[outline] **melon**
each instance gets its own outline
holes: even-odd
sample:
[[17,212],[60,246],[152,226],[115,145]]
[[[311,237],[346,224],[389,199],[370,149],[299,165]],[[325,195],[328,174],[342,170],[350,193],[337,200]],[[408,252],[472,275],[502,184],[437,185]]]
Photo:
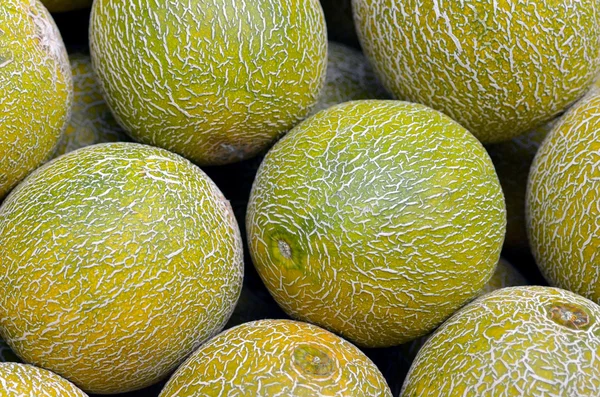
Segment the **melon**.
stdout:
[[600,302],[600,232],[598,227],[600,191],[598,162],[600,158],[600,92],[596,91],[589,95],[564,115],[560,122],[548,136],[539,149],[531,168],[527,196],[527,223],[529,239],[537,264],[544,275],[552,285],[573,291],[596,302]]
[[483,142],[490,143],[504,141],[525,133],[551,120],[584,94],[600,70],[600,3],[594,0],[569,0],[563,1],[525,0],[516,2],[489,0],[476,1],[382,0],[353,0],[355,20],[362,46],[386,88],[398,98],[425,104],[445,113],[460,123]]
[[600,396],[600,307],[593,302],[568,291],[548,287],[530,286],[505,288],[484,296],[470,304],[450,318],[428,341],[419,353],[406,378],[401,397],[481,396],[515,397],[524,396]]
[[505,231],[505,209],[502,191],[491,160],[477,139],[449,117],[422,105],[396,101],[366,100],[345,103],[320,112],[293,129],[269,151],[260,167],[251,193],[246,222],[250,251],[255,266],[270,292],[286,312],[295,318],[323,326],[364,347],[384,347],[403,343],[430,332],[455,311],[478,294],[491,277],[498,261]]
[[197,350],[176,372],[161,392],[160,397],[232,396],[237,395],[268,396],[391,396],[390,390],[378,369],[359,349],[341,338],[314,325],[288,320],[262,320],[241,325],[220,334]]
[[327,27],[328,37],[332,40],[346,44],[355,47],[359,48],[360,46],[354,23],[352,9],[352,0],[320,0],[325,16]]
[[319,101],[311,113],[313,114],[319,111],[341,103],[354,100],[371,99],[387,99],[388,95],[378,81],[372,69],[367,60],[361,52],[342,44],[330,41],[328,45],[328,64],[327,69],[326,82],[321,94]]
[[102,96],[102,92],[93,73],[90,56],[82,53],[69,54],[71,70],[73,75],[74,95],[71,117],[64,134],[60,141],[54,154],[55,157],[83,147],[99,143],[124,141],[129,139],[116,121]]
[[23,178],[50,157],[68,122],[73,92],[72,80],[66,51],[59,32],[50,15],[42,4],[37,0],[4,0],[0,9],[0,114],[2,118],[0,125],[0,200]]
[[65,12],[87,8],[91,7],[93,0],[42,0],[42,3],[46,6],[49,11],[53,13],[58,12]]
[[327,38],[323,12],[318,0],[258,0],[241,2],[237,0],[201,0],[193,2],[163,2],[141,3],[124,0],[96,0],[92,9],[90,41],[93,64],[108,103],[119,122],[134,139],[179,153],[200,165],[215,165],[235,162],[258,154],[305,117],[316,103],[325,79],[327,59]]
[[24,364],[12,363],[0,363],[0,397],[23,397],[27,396],[44,397],[88,397],[85,393],[68,381],[47,370]]
[[35,171],[8,196],[0,210],[0,334],[23,361],[54,371],[90,393],[117,393],[143,388],[165,377],[202,343],[222,330],[233,310],[241,288],[243,273],[241,236],[230,205],[212,181],[198,168],[180,156],[158,148],[132,143],[105,143],[91,146],[63,155]]

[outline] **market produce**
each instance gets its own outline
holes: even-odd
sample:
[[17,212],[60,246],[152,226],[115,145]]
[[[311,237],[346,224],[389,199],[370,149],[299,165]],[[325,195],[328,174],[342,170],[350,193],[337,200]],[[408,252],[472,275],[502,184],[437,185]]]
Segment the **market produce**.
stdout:
[[257,155],[306,116],[317,101],[325,79],[327,48],[326,30],[323,13],[318,0],[257,0],[253,1],[223,0],[199,0],[191,5],[186,2],[163,2],[143,3],[124,0],[96,0],[92,9],[90,41],[93,64],[109,105],[119,122],[134,139],[171,150],[201,165],[210,165],[230,163]]
[[490,0],[474,1],[382,0],[353,0],[355,20],[362,46],[386,88],[398,98],[424,104],[443,112],[457,121],[483,142],[490,143],[508,140],[550,121],[581,97],[590,86],[600,71],[600,4],[594,0],[568,0],[562,1],[528,0],[514,2]]
[[241,236],[230,205],[210,179],[198,168],[181,157],[161,149],[133,143],[109,143],[91,146],[66,154],[38,169],[11,193],[0,209],[0,334],[24,361],[52,370],[90,393],[117,393],[143,388],[165,377],[202,343],[224,327],[239,296],[243,273]]
[[73,88],[67,54],[59,32],[46,8],[37,0],[4,0],[0,8],[0,200],[23,178],[50,157],[69,119]]
[[85,393],[80,390],[74,385],[66,380],[47,370],[28,365],[15,363],[0,363],[0,397],[23,397],[27,396],[38,397],[88,397]]
[[254,183],[248,209],[246,226],[252,259],[263,281],[280,306],[293,317],[323,326],[362,346],[381,347],[403,343],[429,333],[463,305],[476,296],[492,276],[499,258],[505,230],[505,207],[501,189],[491,161],[482,145],[468,131],[446,116],[422,105],[396,101],[355,101],[332,107],[306,120],[277,143],[265,157]]

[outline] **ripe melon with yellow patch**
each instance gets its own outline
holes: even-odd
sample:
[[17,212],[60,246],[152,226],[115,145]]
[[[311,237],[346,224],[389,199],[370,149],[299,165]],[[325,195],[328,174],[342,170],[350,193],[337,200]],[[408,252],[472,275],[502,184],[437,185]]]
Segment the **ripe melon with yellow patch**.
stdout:
[[0,363],[0,397],[23,397],[27,396],[44,397],[87,397],[87,395],[70,382],[47,370],[24,364],[12,363]]
[[600,162],[600,92],[594,91],[563,116],[560,122],[542,144],[531,167],[527,197],[527,222],[529,239],[537,264],[544,275],[552,285],[570,290],[600,303],[600,231],[598,225],[600,214],[600,170],[597,166]]
[[73,92],[71,74],[66,51],[60,34],[51,16],[39,0],[4,0],[0,8],[0,198],[1,200],[19,181],[50,157],[68,122]]
[[222,333],[198,349],[176,372],[161,392],[160,397],[185,397],[246,395],[250,396],[356,396],[391,397],[390,390],[378,369],[359,349],[343,339],[314,325],[288,320],[263,320],[243,324]]
[[90,41],[93,64],[109,105],[120,123],[134,139],[173,151],[201,165],[214,165],[234,162],[257,155],[306,116],[317,101],[325,79],[327,44],[325,21],[319,0],[201,0],[192,2],[163,2],[141,3],[124,0],[96,0],[92,9]]
[[463,308],[440,327],[420,351],[404,383],[401,397],[492,396],[512,397],[529,396],[600,396],[600,306],[589,300],[565,290],[547,287],[530,286],[505,288],[486,295]]
[[24,361],[52,370],[89,392],[111,394],[143,388],[165,377],[202,343],[224,328],[239,296],[243,273],[241,236],[230,205],[216,186],[198,167],[181,157],[162,149],[131,143],[106,143],[83,148],[60,157],[35,171],[8,196],[0,209],[0,335]]
[[91,7],[93,0],[41,0],[48,10],[53,13],[58,12],[65,12],[77,10]]
[[460,123],[483,142],[489,143],[509,140],[551,120],[585,94],[600,70],[600,4],[595,0],[576,0],[554,1],[541,0],[503,1],[492,0],[468,1],[392,0],[353,0],[354,16],[362,46],[387,89],[398,98],[424,104],[443,112]]
[[246,224],[251,255],[259,274],[280,306],[293,317],[323,326],[364,347],[382,347],[400,344],[429,333],[460,307],[475,297],[491,277],[498,261],[505,231],[505,209],[503,195],[492,163],[480,142],[465,129],[445,115],[424,106],[404,101],[352,101],[322,111],[300,124],[273,147],[261,165],[252,189]]

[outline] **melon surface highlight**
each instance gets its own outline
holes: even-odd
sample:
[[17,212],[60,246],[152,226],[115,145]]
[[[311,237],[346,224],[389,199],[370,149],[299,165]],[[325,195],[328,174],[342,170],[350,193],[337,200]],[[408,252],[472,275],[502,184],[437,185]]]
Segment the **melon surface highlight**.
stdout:
[[326,28],[322,9],[318,0],[201,0],[193,2],[144,2],[137,0],[99,0],[94,2],[91,19],[90,41],[93,64],[109,105],[120,123],[135,140],[172,150],[201,165],[212,165],[230,163],[257,155],[306,116],[317,101],[325,79],[327,48]]
[[69,119],[73,87],[67,55],[61,36],[49,13],[38,0],[3,0],[0,10],[0,200],[23,178],[50,157]]
[[466,128],[483,142],[489,143],[509,140],[551,120],[582,96],[592,83],[600,70],[600,4],[595,0],[576,0],[554,1],[541,0],[503,1],[491,0],[467,1],[393,0],[353,0],[354,16],[362,46],[386,88],[399,99],[422,103],[447,114]]
[[87,397],[87,395],[71,383],[55,374],[50,371],[29,365],[14,363],[0,363],[0,397],[23,397],[27,396],[38,397]]
[[548,287],[529,286],[505,288],[486,295],[463,308],[440,327],[420,351],[408,374],[401,397],[492,396],[498,397],[591,396],[600,396],[600,306],[582,297],[567,291]]
[[343,339],[314,325],[288,320],[263,320],[243,324],[222,333],[200,348],[176,372],[161,393],[159,397],[246,396],[371,396],[392,397],[389,388],[377,367],[357,348]]
[[241,236],[230,205],[210,179],[198,168],[183,158],[165,150],[132,143],[110,143],[91,146],[66,154],[38,169],[13,191],[0,208],[0,317],[0,335],[24,361],[52,370],[91,393],[119,393],[142,388],[163,379],[203,342],[222,330],[233,310],[241,289],[243,272]]
[[308,119],[289,133],[272,148],[261,165],[254,183],[247,214],[246,226],[252,259],[262,279],[280,306],[293,317],[321,325],[364,347],[383,347],[403,343],[432,331],[456,310],[477,295],[492,275],[499,258],[505,230],[505,210],[502,192],[490,158],[475,137],[447,116],[421,105],[395,101],[355,101],[332,107]]

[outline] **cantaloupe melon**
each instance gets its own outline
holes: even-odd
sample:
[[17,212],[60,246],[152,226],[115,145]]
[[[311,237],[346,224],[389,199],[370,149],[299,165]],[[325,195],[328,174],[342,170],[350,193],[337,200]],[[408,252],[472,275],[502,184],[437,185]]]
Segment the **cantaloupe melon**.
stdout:
[[447,116],[421,105],[397,101],[372,101],[350,102],[330,108],[306,120],[277,143],[266,156],[257,174],[249,204],[246,225],[253,262],[269,290],[285,311],[296,318],[321,325],[363,346],[382,347],[403,343],[430,332],[455,311],[477,295],[492,275],[499,258],[505,230],[505,208],[501,188],[490,158],[475,137]]
[[46,8],[37,0],[4,0],[0,7],[0,200],[23,178],[50,157],[68,121],[73,91],[71,75],[66,51],[59,32]]
[[600,70],[600,3],[594,0],[549,1],[545,0],[500,1],[494,0],[464,1],[396,0],[353,0],[355,20],[362,46],[387,89],[399,98],[425,104],[445,113],[460,123],[482,141],[487,143],[503,141],[522,134],[551,120],[582,96],[589,87]]
[[42,2],[47,8],[51,12],[66,12],[91,7],[93,0],[42,0]]
[[0,334],[24,361],[52,370],[90,393],[117,393],[142,388],[165,377],[202,343],[224,327],[239,296],[243,273],[241,236],[229,204],[215,185],[201,170],[183,158],[165,150],[132,143],[108,143],[87,147],[61,156],[35,171],[8,196],[0,209]]
[[339,337],[318,327],[309,324],[287,320],[262,320],[241,325],[224,332],[201,347],[176,372],[161,393],[159,397],[241,396],[391,396],[389,388],[377,367],[356,347]]
[[143,3],[126,0],[96,0],[92,9],[90,41],[93,64],[109,105],[120,123],[134,139],[171,150],[188,158],[201,165],[222,164],[238,161],[258,154],[307,115],[317,101],[325,79],[327,43],[325,21],[319,0],[201,0],[193,2],[161,2]]
[[24,364],[12,363],[0,363],[0,397],[24,397],[28,396],[37,397],[87,397],[87,395],[70,382],[47,370]]

